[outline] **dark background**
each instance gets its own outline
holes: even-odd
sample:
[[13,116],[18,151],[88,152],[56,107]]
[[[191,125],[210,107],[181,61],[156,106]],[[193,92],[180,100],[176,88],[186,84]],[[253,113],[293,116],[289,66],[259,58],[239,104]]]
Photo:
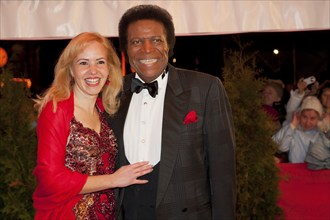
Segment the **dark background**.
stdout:
[[[306,77],[314,75],[320,83],[330,78],[329,66],[330,30],[324,30],[320,31],[286,32],[266,32],[220,35],[194,36],[177,36],[174,52],[174,56],[170,58],[170,62],[178,67],[197,70],[220,77],[224,63],[224,50],[231,49],[237,49],[237,43],[234,42],[234,37],[238,37],[242,43],[251,43],[250,50],[258,51],[257,58],[257,66],[262,69],[262,76],[273,79],[280,79],[286,84],[295,84],[300,77]],[[53,79],[53,74],[54,67],[60,54],[70,40],[55,40],[0,40],[0,46],[7,51],[9,59],[7,64],[11,69],[15,76],[29,78],[32,80],[32,93],[38,94],[47,88],[51,83]],[[110,38],[119,53],[118,38]],[[272,54],[275,48],[279,50],[279,55]],[[176,62],[172,61],[175,57]]]

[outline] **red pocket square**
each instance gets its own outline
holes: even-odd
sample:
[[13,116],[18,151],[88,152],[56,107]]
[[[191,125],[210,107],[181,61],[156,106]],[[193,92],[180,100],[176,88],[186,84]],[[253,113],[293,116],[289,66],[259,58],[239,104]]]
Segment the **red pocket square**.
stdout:
[[198,122],[198,118],[195,111],[193,110],[194,111],[190,111],[186,116],[184,120],[184,124],[186,125],[192,123]]

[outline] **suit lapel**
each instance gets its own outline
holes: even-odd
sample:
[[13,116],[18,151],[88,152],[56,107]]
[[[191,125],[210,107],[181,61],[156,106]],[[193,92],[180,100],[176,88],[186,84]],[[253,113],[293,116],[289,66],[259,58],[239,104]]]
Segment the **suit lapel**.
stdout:
[[180,134],[182,130],[184,117],[187,110],[187,97],[183,90],[179,77],[175,68],[169,65],[169,71],[168,82],[165,96],[163,117],[162,140],[161,158],[160,165],[159,175],[156,208],[160,203],[164,196],[168,186],[173,172],[174,166],[178,156],[178,140],[181,140]]

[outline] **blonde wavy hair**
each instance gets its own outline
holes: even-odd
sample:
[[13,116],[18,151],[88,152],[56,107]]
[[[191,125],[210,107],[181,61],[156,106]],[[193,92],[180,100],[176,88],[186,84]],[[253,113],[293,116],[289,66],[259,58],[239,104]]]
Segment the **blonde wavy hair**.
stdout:
[[111,42],[106,38],[95,32],[83,32],[72,39],[61,54],[54,70],[54,79],[51,86],[40,96],[35,100],[35,107],[40,114],[42,110],[49,101],[52,101],[54,107],[53,111],[56,112],[57,102],[68,99],[73,88],[74,82],[74,78],[70,75],[70,70],[77,55],[83,51],[89,43],[97,41],[102,44],[107,50],[107,55],[106,59],[109,67],[109,75],[108,79],[110,83],[106,83],[102,89],[101,93],[103,105],[105,109],[105,111],[111,115],[115,114],[119,107],[120,103],[119,94],[122,89],[122,84],[123,78],[121,72],[121,64],[117,54]]

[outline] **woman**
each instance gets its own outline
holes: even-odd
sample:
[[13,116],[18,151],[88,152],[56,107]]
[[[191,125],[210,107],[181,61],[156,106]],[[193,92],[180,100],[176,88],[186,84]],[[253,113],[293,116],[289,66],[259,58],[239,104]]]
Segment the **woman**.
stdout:
[[281,126],[281,125],[284,120],[285,114],[284,106],[282,102],[284,91],[282,84],[280,82],[273,80],[269,80],[265,85],[265,86],[262,92],[262,107],[263,109],[266,113],[276,124],[278,128],[278,130]]
[[103,114],[104,109],[110,115],[115,114],[120,104],[117,96],[122,87],[122,79],[119,59],[113,47],[107,39],[96,33],[82,33],[71,40],[62,53],[55,68],[55,77],[51,86],[42,97],[35,101],[39,114],[37,125],[38,145],[37,164],[34,173],[37,179],[38,184],[33,196],[36,213],[35,219],[115,219],[114,195],[113,188],[124,187],[133,184],[144,184],[148,181],[136,179],[152,171],[152,166],[145,162],[140,162],[123,167],[114,172],[114,166],[117,153],[117,146],[116,139]]

